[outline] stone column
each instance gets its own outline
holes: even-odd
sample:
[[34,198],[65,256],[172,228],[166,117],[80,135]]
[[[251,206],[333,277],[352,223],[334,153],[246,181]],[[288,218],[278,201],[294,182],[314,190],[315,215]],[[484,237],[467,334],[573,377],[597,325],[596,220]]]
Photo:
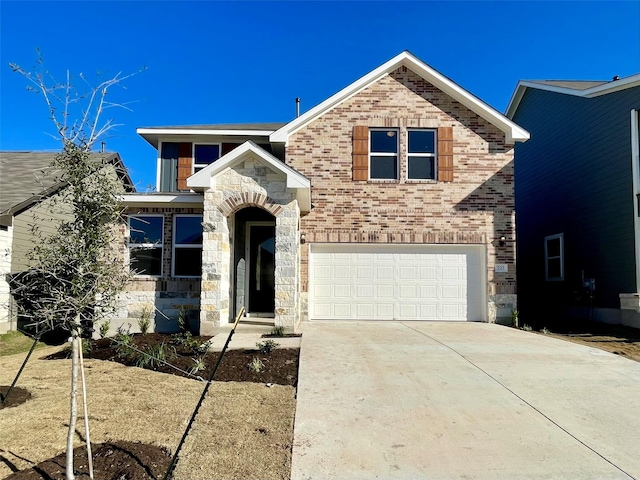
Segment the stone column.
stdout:
[[299,292],[299,266],[300,262],[299,253],[299,226],[300,212],[296,199],[284,206],[276,218],[275,289],[275,325],[284,327],[287,332],[294,332],[298,316]]
[[229,230],[227,219],[220,211],[218,207],[223,200],[223,195],[219,192],[209,191],[205,193],[203,220],[203,239],[200,325],[200,335],[211,335],[216,333],[216,328],[229,322],[230,288],[230,249]]

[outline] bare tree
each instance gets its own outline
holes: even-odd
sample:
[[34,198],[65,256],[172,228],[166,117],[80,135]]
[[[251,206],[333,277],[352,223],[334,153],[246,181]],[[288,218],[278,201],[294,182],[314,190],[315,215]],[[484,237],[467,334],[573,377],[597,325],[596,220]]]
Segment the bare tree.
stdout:
[[[72,379],[70,397],[70,417],[67,441],[66,477],[70,480],[75,478],[73,463],[73,446],[77,415],[78,370],[81,363],[82,337],[91,337],[94,322],[115,310],[118,295],[123,289],[129,277],[128,271],[114,250],[117,246],[115,235],[122,211],[119,196],[124,190],[114,166],[106,161],[108,156],[91,152],[92,146],[116,126],[111,119],[104,119],[105,109],[126,106],[108,100],[109,91],[131,76],[119,74],[91,85],[81,73],[79,77],[86,90],[79,91],[68,71],[63,82],[59,83],[43,68],[42,57],[38,56],[39,71],[33,74],[14,64],[9,64],[12,69],[26,78],[29,84],[28,89],[41,94],[45,102],[63,148],[55,157],[48,175],[54,175],[56,184],[63,186],[56,195],[47,199],[52,209],[58,209],[63,215],[54,233],[45,237],[36,221],[33,227],[35,245],[29,256],[30,268],[11,280],[11,292],[16,300],[20,314],[29,318],[32,325],[49,329],[63,329],[69,332],[72,348]],[[88,424],[86,424],[88,456],[91,457]]]

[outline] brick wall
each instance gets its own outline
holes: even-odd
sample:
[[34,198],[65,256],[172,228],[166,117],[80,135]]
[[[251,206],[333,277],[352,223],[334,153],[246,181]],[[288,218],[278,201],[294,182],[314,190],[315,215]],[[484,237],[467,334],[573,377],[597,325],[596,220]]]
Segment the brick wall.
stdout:
[[[501,131],[406,68],[401,67],[330,111],[291,136],[286,152],[287,163],[311,179],[313,210],[301,220],[301,231],[309,242],[404,243],[462,243],[485,244],[487,248],[488,295],[515,294],[515,248],[513,173],[513,146],[505,143],[505,136]],[[400,179],[396,181],[352,181],[352,131],[357,124],[375,127],[396,127],[400,129]],[[430,181],[407,180],[407,127],[435,128],[444,126],[453,127],[454,143],[454,181],[450,183]],[[308,248],[302,248],[302,291],[307,291],[308,263]],[[495,263],[509,263],[509,273],[494,273]],[[500,247],[497,239],[503,235],[507,238],[506,246]]]

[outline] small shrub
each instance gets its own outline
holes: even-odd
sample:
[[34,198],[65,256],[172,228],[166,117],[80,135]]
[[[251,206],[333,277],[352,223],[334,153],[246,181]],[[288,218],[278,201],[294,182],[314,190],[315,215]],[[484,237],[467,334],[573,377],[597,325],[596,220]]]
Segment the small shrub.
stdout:
[[512,309],[511,312],[512,327],[519,328],[519,320],[518,315],[519,317],[519,311],[516,309]]
[[[93,349],[93,343],[91,339],[82,339],[81,343],[82,349],[82,355],[88,355]],[[66,358],[69,359],[72,357],[72,347],[71,343],[67,343],[63,350]]]
[[280,345],[276,342],[272,340],[267,340],[265,341],[256,343],[256,345],[258,349],[262,354],[267,355],[269,354],[279,346]]
[[200,355],[206,353],[211,345],[211,341],[202,342],[194,338],[190,331],[185,333],[175,334],[171,336],[171,342],[175,344],[184,346],[194,355]]
[[117,357],[124,358],[132,356],[136,352],[133,348],[133,336],[128,329],[125,331],[123,325],[117,328],[117,332],[113,340],[116,344]]
[[527,324],[524,324],[522,328],[522,330],[527,331],[532,331],[532,327]]
[[274,326],[271,330],[269,334],[270,336],[277,337],[283,337],[285,333],[285,328],[282,326]]
[[107,337],[111,327],[110,320],[106,320],[100,324],[99,328],[99,332],[100,338],[104,339],[105,338]]
[[188,310],[182,305],[179,310],[178,317],[178,327],[181,334],[185,334],[190,333],[190,328],[188,314]]
[[152,346],[144,353],[137,352],[135,365],[142,368],[147,367],[155,368],[165,363],[167,363],[176,356],[175,350],[172,346],[167,346],[164,342],[159,345]]
[[540,331],[544,334],[549,334],[551,333],[550,330],[547,329],[547,327],[545,327]]
[[137,323],[141,333],[143,334],[147,334],[150,328],[151,324],[151,319],[154,313],[154,307],[148,304],[143,306]]
[[204,358],[198,357],[200,358],[193,358],[194,365],[190,368],[189,372],[192,376],[199,372],[205,369],[206,365],[203,359]]
[[252,361],[248,364],[248,368],[252,371],[256,373],[260,373],[264,368],[264,364],[260,358],[256,357],[254,357]]

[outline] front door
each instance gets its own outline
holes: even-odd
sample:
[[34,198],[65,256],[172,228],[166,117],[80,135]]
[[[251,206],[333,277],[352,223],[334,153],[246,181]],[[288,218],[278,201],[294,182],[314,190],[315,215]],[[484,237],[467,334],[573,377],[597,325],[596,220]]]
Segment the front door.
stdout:
[[273,315],[275,307],[275,297],[274,293],[275,285],[275,224],[271,222],[247,222],[246,260],[248,258],[248,267],[246,273],[247,310],[249,314],[266,314]]

